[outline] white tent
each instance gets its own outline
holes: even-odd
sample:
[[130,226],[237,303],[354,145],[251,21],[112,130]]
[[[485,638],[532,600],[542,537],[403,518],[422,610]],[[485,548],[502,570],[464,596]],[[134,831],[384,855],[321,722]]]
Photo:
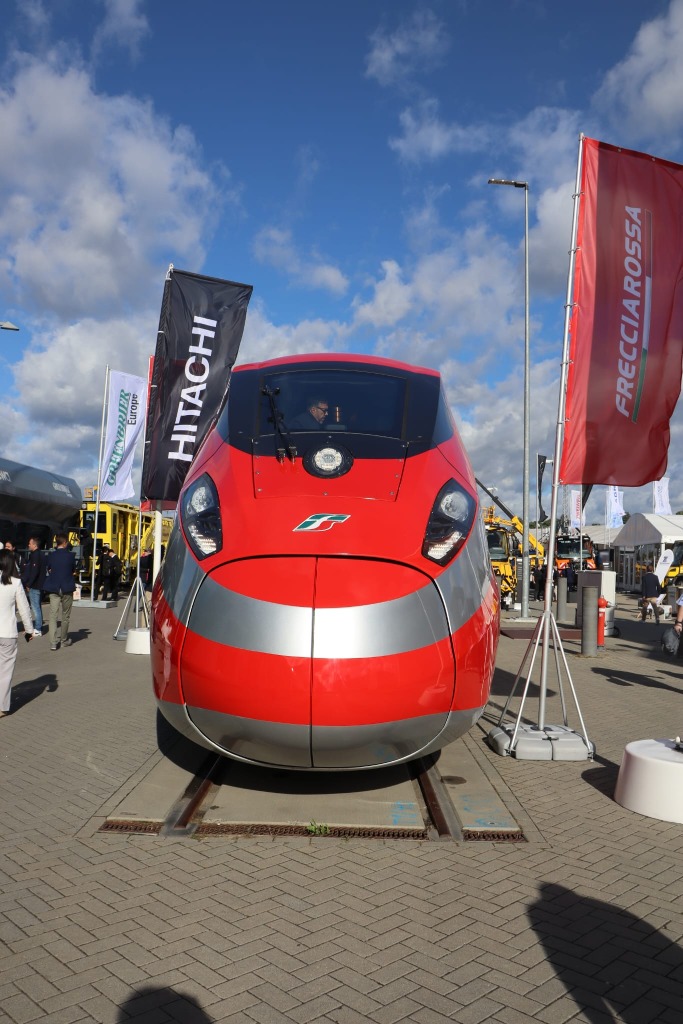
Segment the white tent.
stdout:
[[614,537],[613,544],[616,547],[632,547],[652,544],[669,545],[679,541],[683,541],[683,515],[673,515],[667,516],[654,514],[634,513]]
[[623,586],[630,588],[639,586],[641,567],[650,561],[654,566],[666,548],[673,549],[677,543],[683,545],[683,515],[665,515],[634,513],[615,536],[612,544],[617,550],[617,570]]

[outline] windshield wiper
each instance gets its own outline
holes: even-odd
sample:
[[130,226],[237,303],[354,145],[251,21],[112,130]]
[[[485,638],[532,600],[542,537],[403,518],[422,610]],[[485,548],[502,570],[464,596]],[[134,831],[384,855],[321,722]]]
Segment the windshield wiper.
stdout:
[[263,385],[261,389],[261,393],[268,398],[271,411],[271,419],[274,425],[276,437],[280,439],[280,444],[276,443],[276,455],[278,462],[283,463],[286,456],[294,463],[297,456],[297,450],[294,444],[293,444],[284,424],[284,417],[276,402],[276,396],[281,392],[279,387],[272,389],[267,385]]

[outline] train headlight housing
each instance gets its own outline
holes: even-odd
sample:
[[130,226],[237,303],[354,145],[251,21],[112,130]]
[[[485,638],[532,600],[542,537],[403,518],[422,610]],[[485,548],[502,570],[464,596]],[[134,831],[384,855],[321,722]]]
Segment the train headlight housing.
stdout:
[[452,478],[440,490],[434,503],[426,529],[422,550],[424,556],[440,565],[446,565],[458,552],[464,544],[472,527],[476,511],[476,503],[473,497]]
[[196,557],[200,560],[214,554],[222,548],[222,528],[218,495],[215,485],[207,474],[203,474],[186,490],[181,499],[180,510],[181,520],[187,540]]

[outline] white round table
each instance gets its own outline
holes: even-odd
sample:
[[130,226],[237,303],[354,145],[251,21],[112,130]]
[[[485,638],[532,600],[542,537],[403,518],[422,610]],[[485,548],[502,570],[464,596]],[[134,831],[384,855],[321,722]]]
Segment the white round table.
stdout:
[[683,751],[677,751],[675,739],[645,739],[631,742],[626,746],[614,794],[615,801],[627,809],[661,820],[683,824]]

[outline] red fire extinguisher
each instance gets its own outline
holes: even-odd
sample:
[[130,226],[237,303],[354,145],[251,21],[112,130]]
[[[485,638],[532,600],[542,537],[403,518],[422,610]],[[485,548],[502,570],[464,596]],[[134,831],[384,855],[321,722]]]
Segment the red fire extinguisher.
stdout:
[[604,648],[605,627],[606,617],[606,610],[609,605],[609,603],[605,597],[601,595],[598,600],[597,643],[597,648]]

